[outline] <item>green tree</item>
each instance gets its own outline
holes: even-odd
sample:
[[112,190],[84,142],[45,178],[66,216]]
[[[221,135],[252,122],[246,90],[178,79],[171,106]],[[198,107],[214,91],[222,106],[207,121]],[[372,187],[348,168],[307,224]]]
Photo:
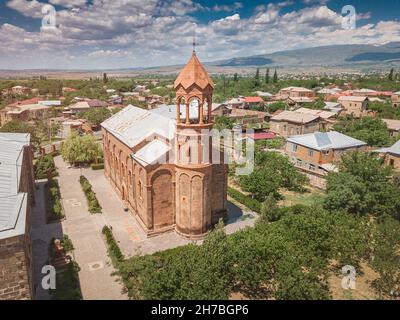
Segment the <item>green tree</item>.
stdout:
[[273,83],[277,83],[278,81],[278,74],[276,68],[273,76]]
[[108,82],[108,78],[107,73],[103,73],[103,83],[107,83]]
[[74,165],[81,164],[87,164],[93,162],[102,156],[102,150],[100,145],[96,141],[93,136],[89,135],[80,136],[78,135],[73,135],[64,142],[61,153],[64,160]]
[[234,75],[234,82],[237,82],[238,80],[238,75],[236,72]]
[[110,117],[111,117],[112,113],[109,109],[104,107],[105,108],[91,108],[87,111],[80,113],[78,116],[87,120],[92,124],[95,125],[99,125],[104,121]]
[[391,178],[393,173],[391,167],[384,166],[381,159],[377,158],[373,155],[367,153],[353,152],[342,157],[342,161],[340,165],[340,171],[336,173],[329,173],[327,180],[327,196],[325,200],[325,207],[331,211],[344,210],[350,213],[364,215],[370,214],[378,216],[390,215],[396,218],[400,218],[400,188]]
[[275,152],[267,152],[256,150],[255,155],[255,168],[251,174],[239,177],[239,183],[241,188],[245,191],[251,193],[254,198],[260,201],[264,201],[271,195],[275,198],[280,198],[279,188],[286,188],[292,190],[302,190],[303,186],[307,181],[307,178],[296,170],[292,163],[284,156]]
[[394,79],[393,75],[394,77],[394,68],[391,68],[390,72],[388,76],[388,80],[391,81],[395,80]]
[[58,174],[57,173],[57,172],[54,160],[52,156],[50,155],[46,155],[39,157],[34,167],[36,180],[37,179],[44,179],[48,177],[49,174],[53,177]]
[[359,119],[352,118],[350,115],[346,117],[342,117],[338,123],[334,125],[334,130],[338,131],[342,133],[365,142],[369,145],[377,147],[390,146],[394,142],[389,132],[386,124],[379,118],[367,117],[363,117]]
[[221,116],[217,116],[215,119],[214,124],[214,128],[218,130],[229,129],[231,130],[233,127],[234,123],[233,119],[223,115]]
[[279,110],[286,110],[287,108],[287,106],[285,102],[281,101],[267,105],[267,109],[269,113],[273,113]]
[[12,120],[4,125],[0,128],[0,132],[19,133],[29,133],[31,137],[31,142],[34,147],[37,148],[39,147],[42,140],[41,139],[37,134],[35,128],[35,127],[30,124],[29,123],[18,120]]
[[270,80],[270,74],[269,76],[270,70],[268,67],[266,70],[265,81],[265,83],[269,84]]
[[261,69],[257,68],[255,76],[255,86],[259,86],[260,82],[260,70]]

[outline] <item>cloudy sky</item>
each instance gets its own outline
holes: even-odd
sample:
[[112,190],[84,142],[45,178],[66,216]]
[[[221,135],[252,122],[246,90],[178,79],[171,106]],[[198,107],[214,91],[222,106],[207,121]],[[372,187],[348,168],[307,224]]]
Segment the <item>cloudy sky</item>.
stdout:
[[[279,0],[275,1],[251,0],[234,1],[222,0],[211,1],[205,0],[6,0],[0,2],[0,69],[23,69],[44,68],[67,69],[99,69],[145,67],[186,63],[192,49],[193,36],[196,37],[198,55],[204,61],[208,61],[273,52],[283,50],[334,44],[362,43],[379,44],[400,40],[400,0],[367,1],[363,0]],[[357,29],[346,30],[342,26],[343,18],[342,7],[348,4],[353,5],[357,13]],[[55,14],[48,18],[49,4],[55,9]],[[44,22],[56,24],[54,28],[43,27]]]

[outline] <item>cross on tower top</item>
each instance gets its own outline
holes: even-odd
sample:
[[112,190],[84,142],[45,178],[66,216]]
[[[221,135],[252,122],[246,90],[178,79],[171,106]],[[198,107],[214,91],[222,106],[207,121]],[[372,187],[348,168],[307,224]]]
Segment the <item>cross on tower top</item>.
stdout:
[[196,45],[197,45],[196,41],[196,37],[193,37],[193,51],[195,54],[196,50]]

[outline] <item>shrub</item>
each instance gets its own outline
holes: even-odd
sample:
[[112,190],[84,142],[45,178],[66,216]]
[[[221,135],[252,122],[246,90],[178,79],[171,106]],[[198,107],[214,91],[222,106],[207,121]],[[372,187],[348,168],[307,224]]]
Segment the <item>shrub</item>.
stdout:
[[55,290],[49,290],[52,297],[52,300],[82,300],[82,293],[81,293],[79,277],[78,273],[80,269],[79,265],[74,261],[69,263],[67,269],[61,272],[57,272],[56,277],[56,282],[57,286]]
[[46,208],[51,220],[55,220],[64,218],[64,216],[61,201],[61,195],[59,189],[58,181],[56,180],[51,180],[46,183],[45,188],[46,204]]
[[108,249],[107,250],[110,257],[114,265],[115,266],[116,266],[121,262],[124,260],[124,256],[121,251],[113,235],[112,231],[108,226],[104,226],[102,230],[103,235],[105,236]]
[[71,240],[70,239],[68,235],[64,235],[62,242],[62,247],[63,245],[64,250],[66,253],[70,252],[74,250],[74,247]]
[[98,200],[95,193],[92,189],[92,187],[90,183],[86,177],[82,176],[81,175],[79,180],[88,202],[89,212],[93,214],[96,213],[100,213],[102,212],[102,208],[98,201]]
[[37,179],[43,179],[47,178],[49,173],[53,177],[57,175],[57,172],[54,160],[52,156],[53,155],[44,155],[46,156],[41,156],[37,161],[34,167],[36,180]]
[[255,212],[260,213],[261,211],[261,203],[257,200],[252,198],[245,195],[239,191],[230,187],[228,187],[228,195],[239,202]]
[[104,169],[104,163],[100,163],[96,164],[98,163],[95,163],[91,164],[91,169],[94,170],[100,170]]

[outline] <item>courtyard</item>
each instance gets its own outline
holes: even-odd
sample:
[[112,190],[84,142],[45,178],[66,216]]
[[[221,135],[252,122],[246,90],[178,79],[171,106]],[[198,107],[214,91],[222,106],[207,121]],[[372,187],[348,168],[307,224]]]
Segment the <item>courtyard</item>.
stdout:
[[[58,156],[55,160],[59,175],[58,179],[66,218],[60,223],[46,224],[44,217],[44,206],[43,181],[38,183],[37,197],[39,203],[35,211],[33,238],[34,243],[36,283],[38,287],[38,297],[44,299],[49,298],[45,292],[41,292],[39,282],[41,266],[45,264],[45,255],[46,249],[52,237],[60,237],[64,234],[69,236],[75,248],[73,255],[81,269],[79,273],[82,294],[84,299],[128,299],[122,287],[117,278],[110,275],[115,271],[107,254],[107,248],[101,232],[103,226],[108,225],[112,230],[115,238],[123,254],[128,258],[134,255],[144,255],[189,244],[193,241],[182,238],[174,232],[170,232],[153,237],[148,238],[139,225],[132,212],[124,210],[123,203],[104,175],[104,170],[92,170],[88,168],[72,168]],[[248,212],[230,202],[228,203],[229,217],[225,227],[226,233],[230,234],[248,226],[252,226],[256,219],[256,213]],[[90,214],[85,196],[79,183],[79,175],[84,175],[90,182],[102,208],[102,214]],[[200,244],[201,240],[194,243]]]

